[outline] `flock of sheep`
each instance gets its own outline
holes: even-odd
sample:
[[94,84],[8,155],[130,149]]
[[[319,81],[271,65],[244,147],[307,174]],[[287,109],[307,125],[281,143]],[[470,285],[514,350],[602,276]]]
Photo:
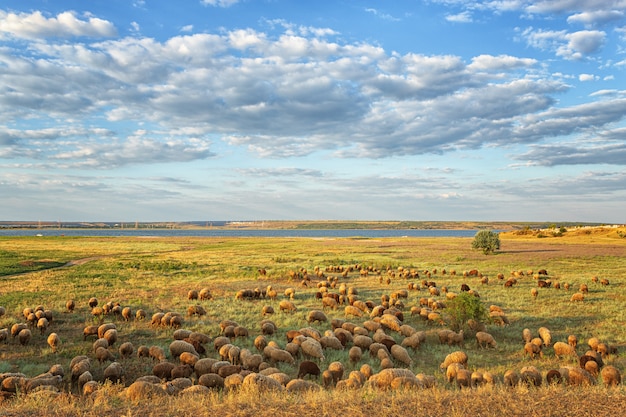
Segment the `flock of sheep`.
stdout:
[[[471,388],[486,384],[519,385],[565,384],[576,385],[602,383],[607,386],[621,385],[621,371],[610,363],[618,350],[593,337],[587,341],[589,349],[579,357],[577,339],[573,334],[565,341],[553,341],[551,331],[545,327],[538,328],[536,335],[529,329],[524,329],[520,339],[524,354],[530,360],[540,358],[550,349],[557,358],[569,359],[568,365],[547,370],[545,375],[533,364],[509,370],[501,375],[475,369],[465,348],[468,340],[475,339],[476,349],[498,349],[498,342],[483,323],[470,320],[464,330],[455,331],[445,327],[445,304],[460,294],[430,280],[438,271],[423,271],[421,283],[413,283],[421,275],[416,271],[402,268],[379,271],[359,266],[332,266],[322,270],[316,267],[312,275],[302,269],[292,276],[300,280],[301,290],[289,287],[279,292],[274,286],[236,291],[233,299],[244,308],[258,308],[262,319],[249,328],[227,318],[219,322],[219,333],[191,331],[185,325],[197,327],[205,317],[214,298],[209,288],[188,291],[187,300],[192,303],[185,314],[174,312],[155,312],[149,320],[146,312],[111,302],[100,304],[95,297],[77,305],[88,305],[89,324],[82,329],[84,353],[73,358],[66,364],[54,363],[47,372],[34,376],[15,371],[0,374],[0,393],[5,399],[20,393],[43,391],[55,393],[67,391],[88,396],[97,391],[105,381],[124,384],[127,397],[132,400],[190,392],[240,389],[247,386],[286,391],[314,390],[327,388],[356,389],[366,386],[382,389],[427,388],[440,384]],[[19,320],[9,328],[0,330],[0,341],[15,349],[35,342],[34,332],[50,346],[51,358],[58,358],[63,342],[54,330],[56,313],[41,306],[23,309]],[[458,347],[440,365],[440,374],[415,373],[412,369],[423,345],[435,339],[439,344]],[[404,278],[406,288],[382,294],[377,302],[362,299],[357,288],[348,284],[351,272],[358,272],[359,276],[375,275],[381,283],[398,282],[396,278]],[[121,324],[132,320],[155,329],[172,329],[168,347],[134,344],[132,334],[123,334]],[[295,329],[282,328],[272,319],[275,314],[292,315],[302,309],[306,311],[306,323]],[[501,325],[508,325],[508,318],[501,308],[494,305],[489,308],[490,322]],[[145,375],[130,375],[128,365],[132,359],[152,370]],[[311,295],[320,308],[299,307],[298,297],[306,297],[310,304]],[[464,273],[464,277],[477,277],[484,285],[488,280],[475,270]],[[76,314],[77,302],[70,300],[66,303],[66,314]],[[506,281],[499,277],[509,288],[522,278],[518,272]],[[479,293],[463,283],[459,290],[480,298]],[[428,295],[416,298],[415,305],[407,306],[411,292]],[[534,277],[549,286],[543,278],[544,270]],[[346,358],[329,362],[326,356]],[[7,314],[5,307],[0,307],[0,317]],[[456,271],[439,273],[455,276]]]

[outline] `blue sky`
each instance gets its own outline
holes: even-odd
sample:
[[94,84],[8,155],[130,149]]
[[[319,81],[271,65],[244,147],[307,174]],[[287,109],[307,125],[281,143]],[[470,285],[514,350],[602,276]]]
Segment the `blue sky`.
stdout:
[[0,5],[0,220],[101,221],[274,220],[282,219],[393,220],[563,221],[625,223],[626,200],[626,0],[360,1],[208,0],[165,1],[40,1],[5,0]]

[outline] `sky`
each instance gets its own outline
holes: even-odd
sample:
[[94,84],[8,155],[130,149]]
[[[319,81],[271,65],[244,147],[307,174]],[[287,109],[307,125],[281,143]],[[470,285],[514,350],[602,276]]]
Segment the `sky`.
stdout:
[[626,223],[626,0],[424,0],[420,1],[172,0],[5,0],[0,5],[0,220],[87,221],[309,220],[542,221]]

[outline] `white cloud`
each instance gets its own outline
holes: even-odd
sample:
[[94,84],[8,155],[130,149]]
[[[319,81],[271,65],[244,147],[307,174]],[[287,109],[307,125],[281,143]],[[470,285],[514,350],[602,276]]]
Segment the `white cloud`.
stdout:
[[99,18],[88,16],[86,20],[82,20],[76,16],[74,12],[69,11],[63,12],[54,17],[45,17],[39,10],[31,13],[21,13],[17,14],[0,10],[0,34],[3,33],[19,38],[33,39],[51,37],[69,37],[76,36],[99,37],[113,37],[118,35],[114,25],[110,22]]
[[580,79],[578,80],[582,82],[593,81],[598,79],[600,78],[592,74],[580,74],[578,78]]
[[522,32],[522,36],[526,41],[528,45],[543,50],[549,50],[554,51],[557,55],[569,60],[581,60],[587,56],[598,52],[604,44],[606,39],[606,33],[602,31],[593,30],[587,30],[570,33],[563,31],[539,30],[532,28],[528,28]]
[[239,0],[200,0],[201,4],[211,6],[218,7],[227,8],[236,4],[239,3]]
[[469,11],[465,11],[460,13],[451,15],[451,14],[446,15],[445,19],[450,22],[461,23],[469,23],[473,21],[471,13]]
[[575,14],[572,15],[567,18],[567,23],[579,23],[584,25],[590,27],[601,24],[605,24],[613,21],[617,21],[623,19],[625,15],[623,11],[619,10],[596,10],[594,11],[588,11]]

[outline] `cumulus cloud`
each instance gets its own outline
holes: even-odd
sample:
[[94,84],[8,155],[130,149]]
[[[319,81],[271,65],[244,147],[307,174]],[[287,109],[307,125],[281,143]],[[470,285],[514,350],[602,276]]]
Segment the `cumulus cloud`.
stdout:
[[204,5],[218,7],[227,8],[236,4],[239,3],[239,0],[202,0],[199,2]]
[[62,12],[55,17],[46,17],[39,11],[35,11],[31,13],[17,13],[7,12],[0,10],[0,35],[4,34],[12,37],[30,39],[55,37],[64,38],[77,36],[94,37],[113,37],[117,35],[117,31],[115,27],[111,22],[92,16],[87,16],[83,19],[77,17],[75,13],[71,11]]
[[450,22],[461,23],[469,23],[473,21],[471,13],[469,11],[465,11],[457,14],[450,14],[446,15],[445,19]]
[[590,81],[594,81],[598,79],[598,77],[592,74],[580,74],[578,78],[579,78],[579,81],[584,82]]
[[606,33],[602,31],[592,30],[587,30],[570,33],[563,31],[558,31],[535,29],[531,27],[522,32],[522,36],[526,41],[528,45],[543,50],[549,50],[554,51],[557,55],[569,60],[581,60],[587,56],[598,52],[604,44],[606,39]]

